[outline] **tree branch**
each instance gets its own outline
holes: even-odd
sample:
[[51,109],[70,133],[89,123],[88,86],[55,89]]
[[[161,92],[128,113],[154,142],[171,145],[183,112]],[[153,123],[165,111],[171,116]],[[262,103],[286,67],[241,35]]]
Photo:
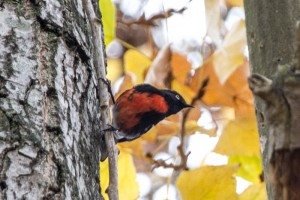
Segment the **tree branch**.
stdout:
[[164,12],[160,13],[157,14],[148,19],[147,20],[144,13],[138,20],[125,20],[120,22],[123,23],[129,26],[132,26],[130,25],[135,24],[149,26],[157,26],[157,23],[156,25],[155,20],[161,19],[165,19],[168,18],[174,14],[182,14],[187,8],[188,7],[184,7],[179,10],[171,9],[170,9]]
[[[87,16],[89,22],[92,30],[93,55],[93,63],[95,68],[98,84],[98,90],[100,105],[101,117],[103,124],[111,124],[111,118],[109,108],[109,93],[108,88],[105,83],[100,80],[106,79],[106,65],[104,51],[104,47],[102,30],[101,21],[97,17],[94,10],[91,0],[82,0],[83,7]],[[107,189],[107,192],[110,200],[119,200],[118,193],[118,181],[117,160],[118,154],[114,139],[113,132],[106,132],[104,138],[105,136],[105,142],[107,147],[109,166],[109,185]]]

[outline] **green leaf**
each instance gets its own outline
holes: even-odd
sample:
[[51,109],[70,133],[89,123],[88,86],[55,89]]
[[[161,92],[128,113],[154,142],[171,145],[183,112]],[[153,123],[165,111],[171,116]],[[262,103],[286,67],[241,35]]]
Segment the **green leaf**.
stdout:
[[113,0],[99,0],[99,7],[101,12],[103,25],[104,29],[105,44],[107,45],[115,38],[116,20],[116,12],[115,7],[112,1]]
[[256,183],[261,183],[260,176],[262,172],[262,162],[260,156],[230,156],[228,162],[230,164],[239,164],[240,167],[237,172],[237,176],[239,176],[247,180]]

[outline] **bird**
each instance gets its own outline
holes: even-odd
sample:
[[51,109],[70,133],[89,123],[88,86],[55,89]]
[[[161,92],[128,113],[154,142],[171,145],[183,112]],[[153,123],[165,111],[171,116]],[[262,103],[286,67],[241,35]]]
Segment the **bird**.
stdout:
[[116,130],[114,133],[116,143],[131,141],[137,139],[151,129],[155,125],[161,121],[165,118],[169,116],[177,113],[185,108],[190,108],[194,106],[187,104],[183,97],[177,92],[173,90],[163,89],[159,89],[149,84],[139,84],[130,89],[123,92],[117,99],[113,108],[113,126]]

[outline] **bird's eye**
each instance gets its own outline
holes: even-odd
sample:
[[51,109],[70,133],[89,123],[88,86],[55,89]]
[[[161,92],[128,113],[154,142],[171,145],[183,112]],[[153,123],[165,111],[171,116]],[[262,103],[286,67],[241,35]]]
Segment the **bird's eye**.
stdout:
[[178,95],[174,96],[176,97],[176,99],[180,100],[180,96]]

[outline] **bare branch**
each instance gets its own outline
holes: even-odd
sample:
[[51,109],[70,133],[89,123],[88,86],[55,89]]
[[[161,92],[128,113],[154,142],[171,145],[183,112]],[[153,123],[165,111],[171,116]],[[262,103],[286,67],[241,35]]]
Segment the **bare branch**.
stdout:
[[158,167],[171,168],[175,170],[188,170],[187,166],[187,162],[188,156],[189,156],[191,152],[188,152],[186,155],[184,151],[181,151],[180,144],[177,148],[180,154],[180,157],[183,158],[184,158],[184,160],[180,162],[181,163],[177,165],[172,163],[167,163],[165,160],[159,159],[158,160],[152,159],[152,161],[154,165],[153,169],[157,168]]
[[[93,62],[95,69],[98,82],[98,89],[101,113],[101,117],[103,124],[111,124],[111,118],[109,108],[109,93],[107,85],[102,80],[106,80],[106,65],[104,51],[104,45],[102,35],[102,31],[101,22],[96,15],[92,4],[91,0],[82,0],[83,7],[86,14],[92,30],[93,58]],[[109,165],[109,185],[107,189],[108,195],[110,200],[119,200],[118,193],[118,181],[117,160],[118,154],[114,139],[113,132],[105,132],[105,140],[107,148]]]
[[161,19],[165,19],[168,18],[174,14],[181,14],[188,8],[184,7],[180,10],[170,9],[166,11],[155,15],[148,19],[147,20],[144,13],[138,20],[125,20],[121,23],[123,23],[129,26],[133,24],[136,24],[150,26],[157,26],[157,23],[156,25],[155,20]]

